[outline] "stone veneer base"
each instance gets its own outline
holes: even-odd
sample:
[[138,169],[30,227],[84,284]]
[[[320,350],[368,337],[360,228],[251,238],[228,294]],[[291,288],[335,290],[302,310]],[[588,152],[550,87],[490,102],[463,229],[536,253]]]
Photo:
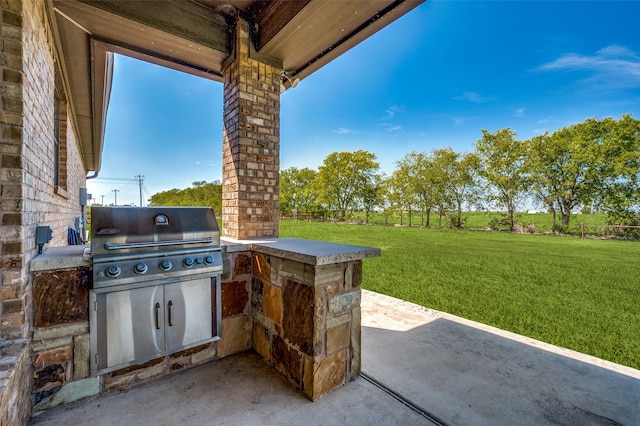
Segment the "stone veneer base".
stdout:
[[[362,278],[362,259],[381,255],[379,249],[298,239],[274,239],[255,241],[240,241],[223,238],[222,317],[222,340],[150,361],[144,364],[96,376],[89,372],[89,324],[85,317],[73,315],[87,300],[77,297],[63,303],[50,304],[36,297],[34,311],[37,322],[30,345],[24,345],[24,352],[33,356],[31,365],[28,356],[16,375],[33,377],[31,403],[35,411],[116,389],[123,389],[159,378],[180,370],[253,348],[308,397],[313,400],[355,378],[360,372],[360,285]],[[86,278],[91,264],[85,247],[52,247],[31,262],[30,266],[36,288],[42,287],[47,294],[56,294],[60,297],[91,287]],[[2,401],[8,401],[12,398],[5,387]],[[65,278],[60,280],[48,279],[50,274]],[[63,312],[56,313],[52,307],[59,306]]]

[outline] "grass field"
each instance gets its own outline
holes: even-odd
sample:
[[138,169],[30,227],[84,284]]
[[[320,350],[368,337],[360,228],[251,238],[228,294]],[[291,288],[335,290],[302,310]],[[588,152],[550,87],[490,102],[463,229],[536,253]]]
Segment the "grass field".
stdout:
[[382,248],[382,257],[364,260],[363,288],[375,291],[574,350],[635,368],[640,370],[640,267],[640,242],[601,240],[583,240],[574,237],[475,231],[459,231],[401,227],[354,225],[286,220],[281,222],[281,237],[295,237]]

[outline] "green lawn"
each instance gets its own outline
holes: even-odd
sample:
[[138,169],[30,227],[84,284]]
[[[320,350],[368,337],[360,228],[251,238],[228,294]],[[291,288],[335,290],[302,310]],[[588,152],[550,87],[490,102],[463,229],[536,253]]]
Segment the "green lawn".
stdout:
[[602,240],[583,240],[573,237],[474,231],[458,231],[400,227],[298,222],[288,220],[281,223],[281,236],[321,240],[382,248],[382,257],[365,260],[363,283],[364,288],[490,325],[635,368],[640,369],[640,270],[640,242]]

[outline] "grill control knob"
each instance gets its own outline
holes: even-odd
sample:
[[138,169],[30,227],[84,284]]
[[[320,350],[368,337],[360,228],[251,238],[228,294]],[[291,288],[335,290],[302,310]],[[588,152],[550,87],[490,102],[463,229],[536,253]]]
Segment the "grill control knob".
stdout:
[[214,259],[213,256],[209,255],[207,256],[206,256],[204,260],[205,264],[210,265],[214,263]]
[[169,260],[165,260],[160,263],[160,269],[162,269],[164,271],[168,271],[172,268],[172,264]]
[[142,263],[138,263],[134,268],[134,272],[138,274],[143,274],[147,272],[148,268],[146,264]]
[[193,266],[194,262],[193,258],[187,257],[189,258],[185,258],[183,262],[183,265],[188,268],[189,267]]
[[110,278],[114,278],[118,277],[121,273],[121,268],[116,265],[112,265],[108,267],[105,273],[106,276]]
[[203,258],[201,257],[197,257],[196,259],[196,263],[198,264],[202,264],[203,262]]

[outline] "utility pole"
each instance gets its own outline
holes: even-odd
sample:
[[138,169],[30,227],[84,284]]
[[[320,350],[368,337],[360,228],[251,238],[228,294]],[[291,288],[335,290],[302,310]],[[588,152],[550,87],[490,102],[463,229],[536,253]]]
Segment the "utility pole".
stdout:
[[104,206],[104,199],[105,195],[101,195],[101,206]]
[[115,189],[111,191],[114,192],[114,205],[117,206],[117,192],[119,192],[119,190]]
[[134,176],[138,179],[139,191],[139,195],[140,207],[143,207],[142,194],[142,185],[144,178],[144,176],[138,175],[136,176]]

